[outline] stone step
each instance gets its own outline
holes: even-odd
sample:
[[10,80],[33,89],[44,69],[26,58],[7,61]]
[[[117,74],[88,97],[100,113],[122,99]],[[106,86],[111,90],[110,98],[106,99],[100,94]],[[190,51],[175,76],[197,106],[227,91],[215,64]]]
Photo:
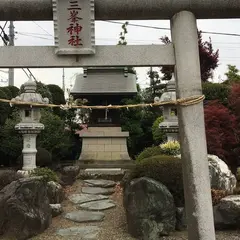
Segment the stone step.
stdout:
[[89,194],[85,194],[81,193],[83,194],[73,194],[69,196],[69,200],[73,203],[76,204],[80,204],[88,202],[96,201],[100,200],[109,199],[109,197],[105,195],[97,195]]
[[105,195],[110,195],[114,193],[115,192],[114,188],[108,188],[92,187],[82,187],[82,193],[89,194],[100,195],[98,194]]
[[[96,226],[84,226],[80,227],[74,227],[63,229],[58,229],[56,233],[58,235],[64,237],[70,237],[70,239],[74,239],[79,240],[79,239],[84,240],[97,240],[97,237],[100,230],[100,228]],[[75,236],[77,237],[75,238],[71,238]]]
[[99,201],[89,202],[78,205],[77,208],[88,210],[96,211],[100,211],[105,210],[116,207],[116,204],[111,200],[101,200]]
[[90,180],[84,180],[85,184],[86,182],[88,186],[98,187],[107,188],[111,187],[115,187],[116,183],[115,181],[109,180],[100,179],[94,180],[88,179]]
[[80,223],[87,222],[93,222],[102,221],[104,219],[105,215],[103,212],[88,211],[84,211],[80,210],[78,211],[74,211],[66,214],[64,217],[69,220]]

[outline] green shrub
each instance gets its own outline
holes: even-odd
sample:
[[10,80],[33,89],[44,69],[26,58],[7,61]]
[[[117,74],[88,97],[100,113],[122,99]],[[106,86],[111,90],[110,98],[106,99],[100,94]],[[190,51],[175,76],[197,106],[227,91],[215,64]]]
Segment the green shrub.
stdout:
[[167,155],[171,155],[175,156],[179,154],[180,154],[180,145],[178,141],[168,141],[168,142],[161,144],[160,147],[162,151],[163,154]]
[[14,98],[19,95],[20,89],[15,86],[8,86],[7,88],[10,90],[12,98]]
[[154,147],[149,147],[144,149],[136,158],[137,161],[142,161],[143,159],[158,155],[162,154],[162,151],[160,147],[158,146],[152,146]]
[[158,156],[153,156],[149,158],[144,159],[140,162],[137,162],[136,165],[130,172],[126,181],[125,179],[125,185],[122,187],[126,187],[131,180],[135,178],[148,177],[160,182],[166,186],[172,194],[174,198],[175,203],[178,208],[184,206],[184,192],[182,174],[182,170],[181,159],[172,156],[160,155],[156,155]]
[[9,170],[0,170],[0,191],[6,186],[12,182],[17,180],[23,177],[21,174],[16,172],[17,171]]
[[11,100],[12,98],[12,94],[10,90],[7,86],[3,87],[0,87],[1,90],[5,93],[8,100]]
[[55,172],[48,168],[38,168],[34,169],[34,170],[30,172],[30,176],[39,176],[43,177],[43,181],[47,182],[51,181],[58,182],[59,179],[58,178],[57,174]]

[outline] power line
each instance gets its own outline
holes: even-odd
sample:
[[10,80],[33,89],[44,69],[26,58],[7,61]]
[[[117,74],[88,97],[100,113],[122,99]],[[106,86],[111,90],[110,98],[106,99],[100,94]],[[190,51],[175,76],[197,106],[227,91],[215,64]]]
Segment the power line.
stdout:
[[26,72],[24,68],[22,68],[22,69],[28,78],[30,78],[30,77],[27,72]]
[[[0,36],[4,44],[7,45],[9,41],[9,37],[8,36],[5,32],[4,30],[8,22],[7,20],[2,28],[2,26],[0,26],[1,31]],[[3,33],[3,37],[2,35]]]
[[40,33],[28,32],[14,32],[17,33],[28,34],[42,36],[50,36],[50,35],[45,33],[44,35],[44,33]]
[[29,37],[37,38],[47,40],[54,40],[49,38],[39,36],[35,36],[32,34],[27,34],[19,32],[15,32],[16,34],[24,36]]
[[37,83],[37,80],[28,67],[27,69],[30,74],[30,76],[32,76]]
[[[130,23],[127,25],[132,26],[146,28],[154,29],[163,30],[168,30],[169,32],[170,28],[159,27],[147,25],[136,24],[132,24]],[[240,34],[232,33],[225,33],[219,32],[205,31],[201,31],[201,32],[206,34],[221,35],[231,36],[240,37]],[[107,22],[117,24],[122,24],[120,25],[124,24],[121,22],[109,20],[105,20],[102,22]]]
[[54,36],[46,30],[40,25],[34,21],[32,22],[40,28],[46,33],[50,36]]

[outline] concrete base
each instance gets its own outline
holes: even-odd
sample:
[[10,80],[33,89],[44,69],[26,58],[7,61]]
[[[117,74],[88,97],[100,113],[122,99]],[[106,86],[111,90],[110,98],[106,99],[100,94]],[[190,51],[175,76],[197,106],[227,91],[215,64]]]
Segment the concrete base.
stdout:
[[129,136],[129,132],[122,132],[120,127],[89,127],[87,131],[80,134],[82,138],[82,151],[79,160],[85,160],[98,161],[99,163],[103,161],[114,161],[131,160],[128,153],[127,146],[127,137]]
[[19,170],[16,172],[24,176],[25,177],[29,177],[30,171],[24,170]]
[[135,161],[131,160],[115,160],[117,161],[111,160],[100,160],[102,161],[96,160],[82,160],[78,162],[78,167],[79,165],[81,169],[87,169],[91,168],[96,169],[130,169],[134,167],[135,165]]

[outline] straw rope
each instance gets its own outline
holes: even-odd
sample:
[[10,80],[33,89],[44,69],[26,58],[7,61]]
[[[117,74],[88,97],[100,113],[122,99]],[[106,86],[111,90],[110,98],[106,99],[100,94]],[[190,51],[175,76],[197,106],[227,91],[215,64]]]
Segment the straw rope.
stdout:
[[67,109],[71,108],[76,109],[118,109],[127,108],[144,107],[148,107],[168,105],[173,105],[188,106],[200,103],[201,102],[205,99],[205,95],[202,95],[198,96],[193,96],[185,98],[174,100],[176,101],[166,101],[150,103],[133,104],[123,105],[116,105],[96,106],[77,105],[74,103],[68,103],[65,105],[45,104],[31,102],[27,102],[15,101],[4,99],[0,99],[0,102],[7,103],[11,104],[10,105],[10,106],[17,105],[26,105],[39,107],[43,107],[58,108]]

